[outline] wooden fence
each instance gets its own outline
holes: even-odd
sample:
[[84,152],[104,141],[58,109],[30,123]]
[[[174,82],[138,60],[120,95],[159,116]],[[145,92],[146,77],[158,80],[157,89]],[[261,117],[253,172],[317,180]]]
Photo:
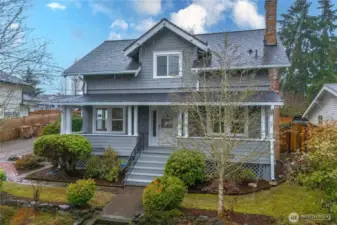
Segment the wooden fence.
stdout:
[[299,150],[304,151],[306,151],[306,148],[305,143],[307,139],[307,132],[308,126],[310,126],[308,122],[299,120],[294,120],[290,117],[281,117],[280,124],[280,151],[283,152],[290,152]]
[[29,112],[29,116],[33,115],[50,114],[60,113],[60,110],[37,110],[33,112]]
[[49,123],[55,122],[59,117],[59,113],[53,113],[51,114],[42,114],[32,115],[27,117],[21,118],[8,119],[4,120],[0,120],[0,142],[17,139],[20,137],[20,127],[23,126],[28,126],[32,127],[37,124],[45,125]]

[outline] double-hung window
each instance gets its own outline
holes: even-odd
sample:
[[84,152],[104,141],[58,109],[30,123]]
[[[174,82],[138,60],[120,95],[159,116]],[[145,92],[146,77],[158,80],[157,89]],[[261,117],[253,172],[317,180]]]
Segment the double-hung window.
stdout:
[[124,128],[124,115],[123,108],[112,108],[112,115],[111,122],[112,126],[111,127],[111,131],[116,132],[123,132]]
[[96,111],[96,130],[99,131],[107,131],[107,123],[106,123],[108,119],[108,109],[106,108],[97,108]]
[[114,132],[121,133],[125,132],[125,115],[124,108],[122,107],[108,107],[106,108],[96,108],[95,110],[96,120],[96,124],[95,131],[102,132],[102,131],[107,132]]
[[174,52],[154,52],[154,56],[153,63],[154,63],[153,68],[153,72],[154,78],[172,78],[182,76],[182,53],[178,51]]

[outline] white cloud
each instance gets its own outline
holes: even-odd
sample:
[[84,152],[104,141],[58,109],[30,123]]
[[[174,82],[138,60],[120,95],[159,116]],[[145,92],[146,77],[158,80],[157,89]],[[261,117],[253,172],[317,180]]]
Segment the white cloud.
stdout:
[[172,22],[181,27],[189,31],[193,31],[195,33],[201,33],[205,32],[205,26],[206,22],[207,12],[203,7],[197,4],[193,3],[187,7],[183,9],[182,9],[175,13],[171,13],[171,18]]
[[146,31],[153,27],[156,23],[151,17],[150,18],[142,20],[137,24],[133,26],[135,30],[142,32]]
[[239,1],[235,3],[233,11],[234,21],[238,27],[243,28],[251,28],[255,29],[260,28],[264,28],[265,26],[265,20],[263,15],[258,14],[256,5],[254,3],[247,0],[239,0]]
[[111,24],[111,28],[118,27],[122,28],[124,30],[128,29],[128,24],[125,20],[121,19],[117,19]]
[[107,6],[104,4],[100,2],[89,1],[92,3],[90,5],[92,9],[92,11],[94,15],[98,13],[101,13],[109,17],[110,19],[113,16],[112,9]]
[[233,4],[233,0],[194,0],[194,3],[199,5],[203,7],[207,12],[206,21],[206,25],[209,26],[216,24],[222,17],[223,12],[227,10],[232,8],[234,3]]
[[61,4],[57,2],[52,2],[46,5],[46,6],[51,9],[54,10],[65,10],[66,8],[66,6]]
[[134,6],[136,11],[142,14],[154,15],[158,15],[161,11],[161,0],[137,0],[135,1],[134,2]]
[[10,29],[11,29],[15,30],[19,28],[19,24],[17,23],[13,23],[10,25]]
[[115,32],[111,31],[108,38],[110,40],[120,40],[121,39],[121,35]]

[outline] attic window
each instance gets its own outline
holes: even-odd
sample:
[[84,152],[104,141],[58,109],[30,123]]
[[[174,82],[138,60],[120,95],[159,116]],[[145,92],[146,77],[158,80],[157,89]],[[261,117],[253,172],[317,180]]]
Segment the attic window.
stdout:
[[153,77],[156,78],[171,78],[178,77],[182,76],[182,53],[180,52],[154,52],[153,63]]

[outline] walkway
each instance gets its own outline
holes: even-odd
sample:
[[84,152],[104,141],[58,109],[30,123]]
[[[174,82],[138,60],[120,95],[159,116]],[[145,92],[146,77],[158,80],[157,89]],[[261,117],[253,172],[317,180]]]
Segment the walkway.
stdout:
[[3,142],[0,142],[0,162],[6,162],[9,157],[15,155],[19,155],[28,154],[33,152],[33,148],[36,138],[32,138],[30,139],[20,139]]
[[135,213],[139,212],[142,208],[142,193],[144,189],[144,187],[126,187],[125,189],[121,189],[116,195],[116,197],[103,208],[102,216],[115,217],[119,218],[122,217],[130,219],[132,219]]

